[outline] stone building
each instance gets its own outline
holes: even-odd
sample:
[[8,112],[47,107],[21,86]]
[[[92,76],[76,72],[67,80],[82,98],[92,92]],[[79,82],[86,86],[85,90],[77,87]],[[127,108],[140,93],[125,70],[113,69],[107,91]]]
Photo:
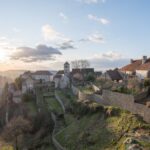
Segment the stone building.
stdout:
[[131,60],[130,64],[129,64],[125,66],[120,69],[121,72],[129,75],[135,75],[141,79],[148,78],[150,78],[150,58],[147,58],[147,56],[143,56],[143,58],[141,59],[135,60],[131,59]]
[[70,86],[70,64],[67,62],[65,62],[64,65],[64,70],[62,70],[58,71],[54,77],[55,87],[56,88],[61,88],[61,89],[65,88],[69,88]]

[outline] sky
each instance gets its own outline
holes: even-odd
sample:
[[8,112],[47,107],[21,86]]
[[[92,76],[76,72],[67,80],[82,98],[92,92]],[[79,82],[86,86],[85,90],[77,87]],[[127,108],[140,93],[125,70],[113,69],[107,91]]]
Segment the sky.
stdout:
[[150,0],[0,0],[0,70],[14,70],[18,69],[25,70],[57,70],[62,68],[65,61],[70,61],[81,59],[87,59],[93,67],[97,70],[105,70],[123,66],[129,62],[131,58],[135,59],[140,58],[144,55],[149,56],[150,48],[149,44],[150,42],[150,29],[149,31],[150,23]]

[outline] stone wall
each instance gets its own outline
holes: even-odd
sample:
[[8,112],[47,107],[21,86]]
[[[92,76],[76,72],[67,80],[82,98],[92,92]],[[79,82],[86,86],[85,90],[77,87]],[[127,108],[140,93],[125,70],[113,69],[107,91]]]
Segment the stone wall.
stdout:
[[72,84],[71,88],[74,95],[78,96],[79,90],[78,88],[73,85]]
[[108,90],[103,90],[103,94],[102,95],[103,99],[104,99],[106,100],[108,105],[111,105],[123,108],[124,109],[128,110],[132,109],[134,102],[134,97],[131,95],[124,94],[110,91]]
[[125,94],[114,92],[107,90],[103,90],[103,94],[102,95],[92,94],[86,94],[82,92],[77,88],[73,86],[72,90],[75,95],[78,95],[78,99],[82,101],[85,100],[89,100],[97,102],[103,105],[114,106],[119,107],[123,109],[127,110],[133,113],[133,114],[137,114],[143,117],[143,118],[146,122],[150,123],[150,108],[146,107],[147,106],[142,104],[136,103],[135,102],[135,97],[131,95]]
[[95,92],[100,91],[100,88],[99,88],[93,84],[92,87]]
[[131,112],[134,114],[137,114],[143,117],[143,118],[146,122],[150,123],[150,108],[146,107],[146,105],[141,104],[133,102],[135,101],[134,96],[130,95],[124,94],[113,92],[106,90],[104,90],[102,95],[104,100],[107,101],[108,105],[116,106],[122,108]]
[[147,89],[146,91],[139,94],[135,96],[134,95],[135,102],[139,102],[146,98],[147,98],[147,97],[149,93],[147,92],[150,90]]

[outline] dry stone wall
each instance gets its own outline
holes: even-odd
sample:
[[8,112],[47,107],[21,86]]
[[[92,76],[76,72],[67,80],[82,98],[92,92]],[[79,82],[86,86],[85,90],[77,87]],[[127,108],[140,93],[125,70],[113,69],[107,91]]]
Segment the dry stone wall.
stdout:
[[150,123],[150,108],[149,108],[145,105],[137,103],[135,103],[135,97],[131,95],[125,94],[114,92],[107,90],[103,90],[103,94],[102,95],[92,94],[86,94],[82,92],[77,88],[73,86],[72,85],[72,90],[74,94],[78,96],[78,99],[82,101],[85,100],[89,100],[97,102],[103,105],[114,106],[119,107],[123,109],[127,110],[133,113],[133,114],[137,114],[143,117],[143,118],[146,122]]

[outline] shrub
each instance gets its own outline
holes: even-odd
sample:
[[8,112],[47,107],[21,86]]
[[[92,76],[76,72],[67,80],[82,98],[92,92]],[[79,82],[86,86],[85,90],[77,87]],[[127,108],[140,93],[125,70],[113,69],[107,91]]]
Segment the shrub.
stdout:
[[144,82],[144,87],[146,87],[150,86],[150,79],[145,79]]
[[90,73],[89,73],[86,78],[86,81],[93,82],[94,82],[96,78],[95,78],[94,74]]
[[23,93],[22,100],[24,102],[35,101],[36,98],[35,97],[32,93],[25,93],[24,95]]

